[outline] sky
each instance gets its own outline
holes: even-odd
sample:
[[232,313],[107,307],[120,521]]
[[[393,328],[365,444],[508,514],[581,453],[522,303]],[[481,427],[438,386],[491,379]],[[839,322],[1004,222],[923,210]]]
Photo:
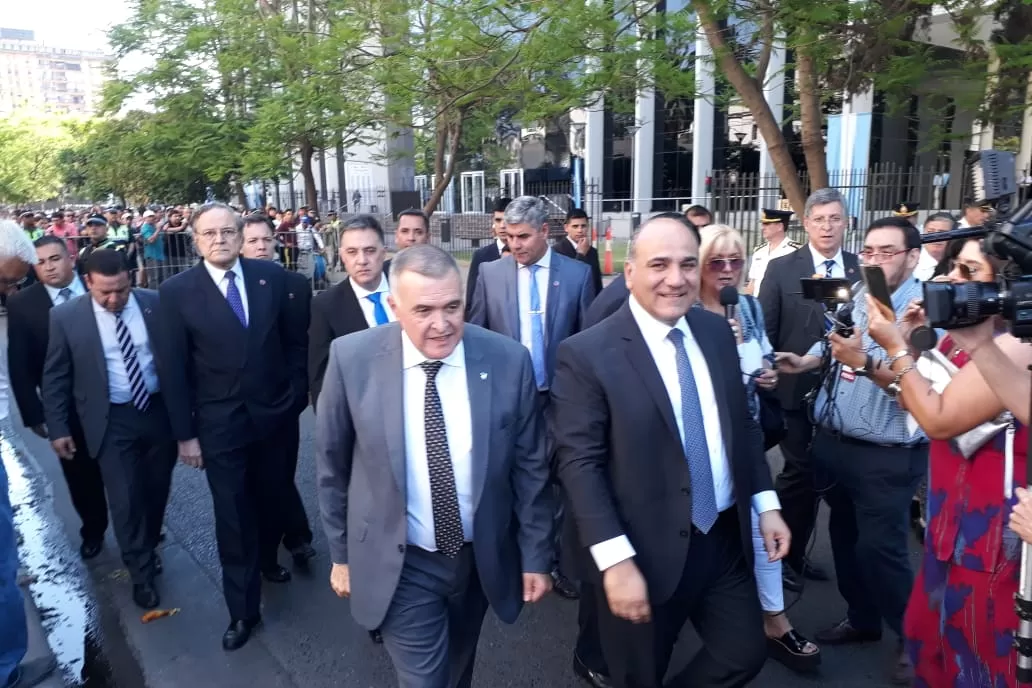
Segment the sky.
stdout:
[[0,0],[0,27],[34,30],[36,39],[55,47],[102,50],[107,52],[106,32],[111,26],[126,20],[130,14],[129,0]]

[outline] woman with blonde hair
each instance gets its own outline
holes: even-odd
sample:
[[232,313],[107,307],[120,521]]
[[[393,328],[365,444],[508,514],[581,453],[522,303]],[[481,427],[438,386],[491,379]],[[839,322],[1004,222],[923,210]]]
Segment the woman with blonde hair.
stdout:
[[[785,613],[781,561],[769,561],[763,539],[758,528],[758,515],[753,511],[752,530],[755,558],[754,571],[762,609],[770,656],[796,672],[813,672],[820,663],[820,649],[795,630]],[[761,422],[761,395],[773,392],[777,386],[778,376],[774,364],[774,351],[767,337],[759,301],[751,296],[740,293],[729,323],[737,340],[743,378],[751,411],[757,422]],[[746,251],[744,239],[736,229],[725,225],[710,225],[700,229],[701,241],[699,254],[700,285],[698,306],[725,317],[725,306],[721,304],[720,292],[728,286],[740,291],[743,284]],[[773,442],[767,440],[767,449]]]

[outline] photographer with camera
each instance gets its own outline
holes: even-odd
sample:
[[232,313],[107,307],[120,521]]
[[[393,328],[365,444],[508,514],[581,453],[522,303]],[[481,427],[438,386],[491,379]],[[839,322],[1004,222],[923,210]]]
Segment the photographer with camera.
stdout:
[[[901,638],[891,676],[893,684],[908,685],[913,672],[902,645],[904,614],[914,578],[910,567],[906,515],[918,482],[925,473],[928,447],[925,436],[908,428],[906,413],[885,390],[900,382],[890,364],[909,353],[905,347],[880,347],[865,333],[869,306],[863,290],[853,298],[852,314],[856,327],[851,337],[833,331],[802,357],[788,352],[776,355],[780,369],[786,373],[822,368],[822,381],[813,412],[818,427],[813,446],[814,466],[832,481],[823,496],[830,508],[829,530],[839,591],[849,606],[846,618],[833,627],[816,635],[819,644],[841,644],[877,641],[882,637],[882,621]],[[912,277],[920,255],[920,233],[906,219],[893,217],[873,221],[867,230],[861,255],[866,266],[880,266],[895,310],[901,317],[910,301],[921,295],[921,283]],[[831,357],[821,366],[823,354]]]
[[[1019,587],[1020,544],[1016,535],[1006,525],[1013,499],[1009,498],[1014,482],[1025,482],[1027,430],[999,418],[1006,409],[1000,395],[1010,386],[1024,387],[1025,397],[1012,409],[1028,408],[1028,387],[1018,383],[1028,377],[1015,366],[1010,377],[990,381],[976,355],[984,347],[996,347],[1008,365],[1021,366],[1031,358],[1022,343],[1003,332],[1005,323],[996,315],[973,327],[951,330],[936,349],[956,369],[941,392],[917,368],[916,352],[911,351],[890,363],[900,402],[930,438],[929,519],[923,563],[906,612],[904,633],[920,685],[946,686],[973,679],[978,685],[1015,686],[1016,680],[1012,639],[1019,624],[1012,600]],[[949,281],[957,284],[974,281],[994,284],[1003,269],[1003,262],[984,254],[981,239],[959,239],[948,247]],[[905,350],[910,332],[925,321],[920,304],[912,303],[902,318],[869,298],[868,334],[887,351]]]

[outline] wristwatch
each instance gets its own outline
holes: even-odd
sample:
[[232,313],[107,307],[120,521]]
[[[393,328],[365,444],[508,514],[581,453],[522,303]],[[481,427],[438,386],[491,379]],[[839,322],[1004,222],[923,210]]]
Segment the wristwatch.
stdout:
[[874,364],[874,357],[869,353],[867,353],[864,367],[854,370],[854,374],[859,377],[869,377],[873,374]]
[[896,376],[893,381],[885,388],[885,392],[892,398],[895,399],[901,392],[901,381],[904,375],[916,369],[915,365],[911,364],[902,369]]

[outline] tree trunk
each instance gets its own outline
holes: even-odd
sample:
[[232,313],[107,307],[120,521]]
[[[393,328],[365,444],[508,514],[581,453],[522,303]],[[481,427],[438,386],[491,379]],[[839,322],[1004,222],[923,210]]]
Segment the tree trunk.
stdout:
[[812,57],[803,50],[796,50],[796,72],[799,85],[800,114],[801,122],[801,138],[811,190],[827,188],[829,184],[825,146],[821,129],[822,125],[821,99]]
[[760,87],[754,78],[748,73],[729,48],[714,17],[712,7],[709,2],[696,1],[692,3],[718,63],[726,77],[752,116],[757,127],[767,146],[768,152],[784,192],[794,211],[801,214],[805,203],[805,192],[779,124],[774,117]]
[[[442,127],[443,131],[439,130],[435,155],[435,167],[434,171],[435,183],[431,194],[423,210],[427,215],[431,215],[435,210],[454,176],[463,125],[463,112],[459,112],[453,122]],[[444,154],[447,146],[447,155]]]
[[312,166],[315,150],[309,139],[305,138],[300,143],[299,150],[301,158],[300,169],[304,182],[306,204],[310,209],[314,209],[318,208],[317,188],[314,173]]
[[233,191],[239,200],[241,207],[247,210],[247,204],[248,200],[244,186],[240,179],[234,176],[232,183]]

